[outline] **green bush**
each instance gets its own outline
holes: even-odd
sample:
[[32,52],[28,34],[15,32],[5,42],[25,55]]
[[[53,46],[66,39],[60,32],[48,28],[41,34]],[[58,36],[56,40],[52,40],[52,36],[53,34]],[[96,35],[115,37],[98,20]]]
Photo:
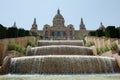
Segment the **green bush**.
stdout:
[[99,48],[97,48],[97,54],[102,54],[103,52],[103,48],[101,47]]
[[108,46],[106,45],[104,45],[103,48],[103,52],[106,52],[110,50]]
[[96,44],[92,41],[88,42],[84,45],[87,47],[89,47],[94,45]]
[[97,48],[97,52],[98,54],[102,54],[103,53],[111,50],[115,50],[119,48],[118,47],[116,43],[114,42],[109,45],[105,45],[99,48]]
[[28,40],[27,45],[28,46],[35,47],[36,46],[34,42],[30,40]]
[[109,47],[110,50],[114,50],[118,49],[118,47],[116,43],[114,42],[110,44]]
[[8,44],[8,50],[13,50],[17,51],[21,53],[25,53],[25,51],[26,51],[24,47],[14,42],[12,42]]
[[87,35],[79,35],[78,38],[80,40],[84,40],[86,36]]

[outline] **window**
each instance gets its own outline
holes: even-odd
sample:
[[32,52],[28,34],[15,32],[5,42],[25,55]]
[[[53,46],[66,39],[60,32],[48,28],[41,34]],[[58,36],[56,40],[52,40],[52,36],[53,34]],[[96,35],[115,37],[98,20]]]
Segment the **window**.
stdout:
[[66,37],[66,32],[63,32],[63,36]]
[[55,32],[52,32],[52,36],[54,37],[55,36]]
[[57,32],[57,37],[60,37],[61,35],[61,33],[59,32]]
[[48,37],[48,31],[45,31],[45,37]]
[[70,36],[72,36],[72,31],[70,31]]

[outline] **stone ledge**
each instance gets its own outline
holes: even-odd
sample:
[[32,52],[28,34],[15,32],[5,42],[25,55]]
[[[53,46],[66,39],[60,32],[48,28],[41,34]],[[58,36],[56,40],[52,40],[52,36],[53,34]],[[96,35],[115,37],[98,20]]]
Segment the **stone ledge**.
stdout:
[[7,56],[6,56],[3,61],[2,67],[1,65],[0,68],[0,74],[6,74],[8,71],[10,65],[11,59],[11,57]]

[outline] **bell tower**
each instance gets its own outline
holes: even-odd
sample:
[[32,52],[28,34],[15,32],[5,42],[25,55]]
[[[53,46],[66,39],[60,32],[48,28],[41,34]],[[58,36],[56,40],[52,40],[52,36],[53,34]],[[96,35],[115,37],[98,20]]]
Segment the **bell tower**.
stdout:
[[85,25],[83,21],[83,18],[81,18],[80,26],[80,30],[86,30]]
[[35,17],[34,19],[31,30],[33,31],[37,30],[37,26],[36,19]]

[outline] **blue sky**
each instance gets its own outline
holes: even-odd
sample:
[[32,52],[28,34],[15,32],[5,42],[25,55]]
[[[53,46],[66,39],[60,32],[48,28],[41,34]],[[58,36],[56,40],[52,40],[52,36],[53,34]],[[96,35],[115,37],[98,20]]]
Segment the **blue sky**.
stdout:
[[21,27],[25,29],[30,29],[33,22],[34,17],[36,17],[38,26],[38,29],[43,29],[43,25],[48,24],[52,25],[52,22],[53,18],[56,14],[57,9],[59,8],[65,20],[65,25],[72,24],[73,24],[76,30],[78,30],[79,29],[80,19],[83,18],[85,24],[87,29],[90,30],[94,30],[98,28],[100,24],[102,21],[104,26],[112,25],[116,26],[120,26],[120,0],[0,0],[0,24],[2,24],[5,26],[9,27],[13,25],[14,21],[16,21],[17,25],[19,28]]

